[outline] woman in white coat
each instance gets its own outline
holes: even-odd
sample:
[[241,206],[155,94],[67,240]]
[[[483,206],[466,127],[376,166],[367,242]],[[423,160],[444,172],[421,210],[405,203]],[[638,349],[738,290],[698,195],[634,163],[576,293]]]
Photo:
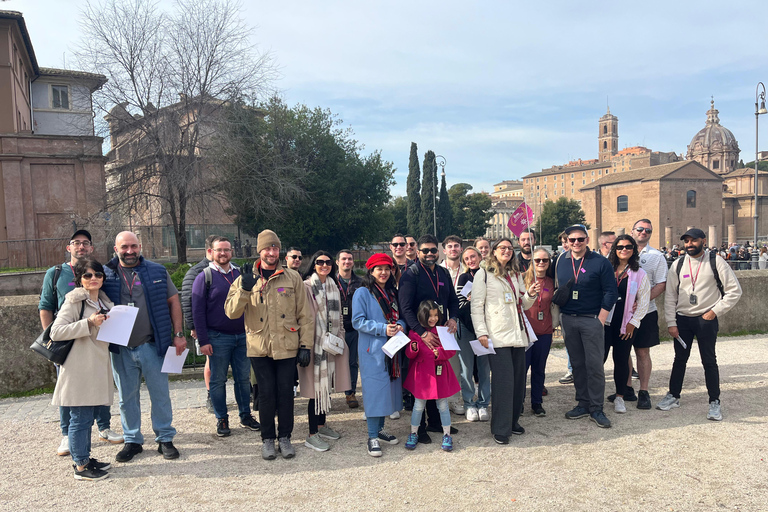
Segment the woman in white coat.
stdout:
[[53,341],[75,340],[65,362],[61,365],[52,400],[53,405],[70,407],[71,412],[68,433],[70,451],[74,464],[74,478],[78,480],[100,480],[108,476],[109,463],[102,463],[90,457],[91,443],[91,432],[96,406],[111,405],[113,399],[114,387],[108,347],[108,343],[96,340],[100,325],[109,317],[106,313],[113,305],[101,289],[104,278],[104,268],[96,259],[86,258],[73,267],[76,289],[67,294],[64,303],[51,328],[50,336]]
[[496,353],[488,356],[491,369],[491,387],[493,395],[493,405],[491,417],[491,431],[497,444],[508,444],[510,434],[520,435],[525,432],[518,422],[523,402],[526,376],[525,365],[525,350],[529,342],[523,311],[531,307],[539,293],[540,283],[533,283],[527,291],[514,254],[513,244],[509,238],[503,238],[495,242],[483,268],[476,273],[473,282],[471,309],[471,316],[475,332],[481,344],[486,347],[491,340]]

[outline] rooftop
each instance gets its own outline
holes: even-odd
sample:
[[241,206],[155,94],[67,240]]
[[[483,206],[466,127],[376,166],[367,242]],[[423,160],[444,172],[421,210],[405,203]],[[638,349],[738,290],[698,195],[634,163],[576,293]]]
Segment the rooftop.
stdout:
[[713,177],[722,178],[697,162],[689,160],[682,161],[648,167],[641,168],[634,170],[611,174],[608,175],[580,188],[580,190],[588,190],[603,186],[635,181],[647,182],[648,181],[658,181],[679,170],[687,166],[694,166],[711,174]]

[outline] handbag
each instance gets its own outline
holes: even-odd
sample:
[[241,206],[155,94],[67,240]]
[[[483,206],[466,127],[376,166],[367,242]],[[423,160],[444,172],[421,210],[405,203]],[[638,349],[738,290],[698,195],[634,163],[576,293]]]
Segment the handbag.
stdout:
[[[64,364],[75,340],[74,339],[61,341],[55,341],[50,339],[50,332],[54,322],[51,323],[35,340],[30,347],[30,349],[56,364],[60,365]],[[80,319],[82,319],[85,307],[85,299],[81,304]]]
[[343,339],[330,333],[331,332],[326,332],[323,337],[322,345],[322,349],[327,352],[334,355],[340,355],[344,353],[345,343]]

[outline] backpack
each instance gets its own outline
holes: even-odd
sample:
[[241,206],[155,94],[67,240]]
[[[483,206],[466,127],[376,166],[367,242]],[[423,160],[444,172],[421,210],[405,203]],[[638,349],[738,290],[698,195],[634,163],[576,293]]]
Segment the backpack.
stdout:
[[206,267],[203,269],[205,282],[206,292],[206,299],[209,298],[209,293],[212,282],[212,272],[210,267]]
[[[716,284],[722,298],[724,295],[724,289],[721,281],[719,275],[717,268],[716,263],[717,254],[713,251],[709,251],[709,258],[710,264],[714,277]],[[683,256],[678,259],[676,266],[676,272],[678,280],[677,288],[677,292],[679,295],[680,277],[681,269],[685,258]]]
[[62,266],[63,265],[59,264],[54,267],[55,269],[53,277],[53,296],[55,307],[54,314],[54,318],[59,309],[57,291],[57,283],[62,271]]

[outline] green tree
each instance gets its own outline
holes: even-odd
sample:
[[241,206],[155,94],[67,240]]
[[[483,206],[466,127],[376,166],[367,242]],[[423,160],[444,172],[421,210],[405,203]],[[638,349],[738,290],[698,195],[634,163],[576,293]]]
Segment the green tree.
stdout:
[[[758,170],[761,171],[768,171],[768,160],[762,160],[758,162]],[[754,171],[754,165],[755,167],[754,161],[749,161],[741,167],[753,169]]]
[[399,196],[392,199],[386,206],[381,222],[381,228],[377,237],[378,240],[390,240],[393,234],[398,233],[407,233],[407,212],[408,202],[406,197]]
[[488,221],[493,215],[491,198],[485,193],[468,193],[474,188],[468,183],[459,183],[452,186],[448,192],[450,199],[452,211],[454,233],[465,239],[475,238],[485,234],[488,226]]
[[422,166],[423,174],[421,189],[421,205],[420,228],[418,234],[412,233],[417,237],[426,234],[434,234],[434,211],[436,199],[437,185],[437,168],[434,151],[430,150],[425,153],[424,161]]
[[444,173],[442,174],[439,200],[437,206],[437,210],[436,214],[437,218],[438,238],[440,241],[449,235],[454,234],[453,218],[450,199],[446,184],[446,178]]
[[417,149],[417,144],[413,141],[410,148],[409,171],[407,182],[407,229],[399,232],[414,234],[420,233],[421,202],[420,191],[420,173]]
[[540,231],[539,238],[542,244],[555,247],[559,244],[558,235],[567,227],[576,224],[584,224],[589,228],[585,221],[585,215],[580,206],[578,201],[561,196],[557,201],[548,200],[543,203],[540,218],[535,220],[534,230]]

